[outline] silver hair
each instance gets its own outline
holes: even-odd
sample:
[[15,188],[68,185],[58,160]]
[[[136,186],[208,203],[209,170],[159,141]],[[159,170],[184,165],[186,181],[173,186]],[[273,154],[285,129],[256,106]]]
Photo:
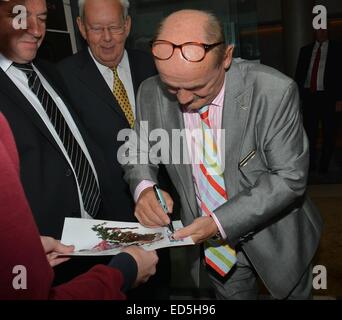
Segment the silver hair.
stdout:
[[[118,0],[120,3],[123,9],[123,16],[124,20],[126,19],[128,15],[128,11],[130,6],[129,0]],[[82,20],[84,19],[84,7],[87,0],[78,0],[79,13]]]

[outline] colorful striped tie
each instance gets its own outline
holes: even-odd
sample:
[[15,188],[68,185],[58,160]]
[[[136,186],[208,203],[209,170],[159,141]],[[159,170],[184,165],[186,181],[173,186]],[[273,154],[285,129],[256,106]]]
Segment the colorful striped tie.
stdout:
[[[218,149],[214,138],[213,131],[210,125],[209,118],[209,106],[205,106],[200,109],[199,112],[201,120],[203,135],[203,160],[200,166],[199,188],[201,203],[201,208],[203,215],[211,216],[213,211],[225,203],[228,199],[223,176],[218,160]],[[207,264],[223,277],[227,274],[237,261],[235,252],[224,240],[210,239],[204,243],[205,251],[205,260]]]

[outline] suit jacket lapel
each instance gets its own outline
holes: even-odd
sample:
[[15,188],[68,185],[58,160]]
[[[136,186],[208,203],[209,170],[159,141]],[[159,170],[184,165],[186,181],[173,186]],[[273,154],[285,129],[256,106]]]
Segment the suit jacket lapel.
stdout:
[[[327,55],[326,60],[326,62],[324,76],[323,82],[324,80],[324,85],[325,89],[329,88],[328,81],[328,76],[330,72],[331,68],[335,68],[336,67],[334,63],[336,59],[335,58],[333,55],[334,51],[334,43],[330,40],[328,43]],[[332,65],[331,67],[331,62],[333,62]]]
[[251,104],[251,98],[253,90],[252,86],[246,88],[241,72],[234,61],[226,75],[225,95],[224,104],[222,124],[222,128],[225,129],[225,169],[224,174],[226,186],[229,197],[235,195],[238,191],[238,166],[240,158],[243,139]]
[[[183,145],[175,145],[176,149],[178,146],[181,150],[175,152],[179,152],[180,160],[180,164],[175,164],[174,167],[181,182],[183,186],[183,192],[188,195],[187,198],[190,207],[194,218],[198,217],[198,212],[194,186],[193,181],[191,164],[182,164],[187,155],[183,153]],[[177,100],[173,100],[170,104],[170,100],[166,100],[163,108],[162,125],[161,127],[166,129],[170,138],[170,161],[172,161],[172,130],[184,130],[184,118]],[[184,134],[184,138],[183,143],[184,145],[184,149],[187,153],[187,145],[186,140]]]
[[[47,65],[40,60],[35,60],[34,63],[35,66],[40,72],[53,89],[64,102],[65,104],[66,102],[65,95],[64,91],[62,87],[63,83],[63,79],[61,78],[58,79],[59,75],[58,73],[55,73],[55,69],[51,70],[51,65],[49,64]],[[70,113],[70,107],[66,104],[68,108],[68,109]]]
[[27,118],[31,120],[35,125],[49,141],[56,149],[60,151],[60,149],[56,143],[56,142],[47,128],[43,121],[30,103],[6,74],[0,68],[0,79],[1,87],[0,89],[4,95],[6,95],[10,101],[12,101],[14,105],[22,110],[26,114]]
[[[80,80],[87,86],[89,90],[93,91],[97,96],[105,102],[107,106],[115,112],[127,122],[127,120],[123,112],[112,93],[104,79],[90,55],[88,50],[84,50],[80,55],[79,64],[80,73],[78,75]],[[91,79],[91,81],[88,80]]]
[[304,75],[303,73],[303,85],[304,87],[305,83],[308,71],[309,71],[310,65],[311,60],[313,52],[315,46],[315,42],[308,47],[305,59],[305,60],[301,62],[305,64],[305,69],[304,67],[305,73]]
[[134,56],[132,52],[128,50],[127,51],[128,57],[131,73],[131,75],[133,86],[135,96],[137,96],[139,86],[136,78],[136,74],[135,70],[136,70],[135,64],[136,60],[135,61]]

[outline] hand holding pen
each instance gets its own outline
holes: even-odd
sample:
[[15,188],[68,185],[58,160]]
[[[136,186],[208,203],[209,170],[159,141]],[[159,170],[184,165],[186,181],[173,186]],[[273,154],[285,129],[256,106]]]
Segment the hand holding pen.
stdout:
[[[158,200],[165,214],[169,215],[169,211],[165,200],[161,191],[157,185],[154,185],[153,187],[156,197]],[[168,227],[171,233],[174,233],[175,231],[170,217],[170,222],[168,225]]]
[[170,223],[170,216],[165,214],[167,210],[171,214],[173,208],[173,201],[171,197],[167,192],[163,191],[157,187],[163,197],[165,201],[167,209],[165,212],[161,205],[161,204],[156,195],[156,191],[152,184],[146,187],[140,192],[136,205],[134,215],[143,226],[150,228],[155,228],[165,226]]

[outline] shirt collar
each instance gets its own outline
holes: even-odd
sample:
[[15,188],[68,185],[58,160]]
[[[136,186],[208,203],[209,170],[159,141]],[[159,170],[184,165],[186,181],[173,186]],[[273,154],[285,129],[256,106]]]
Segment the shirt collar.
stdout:
[[[329,41],[330,40],[327,40],[321,43],[321,48],[322,47],[323,47],[327,45],[328,45]],[[319,47],[320,45],[320,44],[317,40],[315,43],[316,48],[317,47]]]
[[[90,47],[88,47],[88,50],[90,55],[94,61],[96,65],[100,71],[101,74],[103,75],[110,70],[111,71],[112,71],[110,68],[104,65],[103,65],[96,60],[91,50],[90,51]],[[126,50],[124,50],[124,53],[122,58],[120,62],[117,67],[120,69],[125,69],[126,66],[129,65],[128,62],[128,55]]]
[[12,61],[7,58],[2,54],[0,52],[0,66],[2,70],[6,73],[11,66],[13,62],[14,61]]
[[[9,70],[13,63],[13,61],[8,59],[4,55],[0,53],[0,67],[5,73]],[[33,63],[34,62],[31,62],[33,66],[34,67],[35,67]]]
[[225,79],[222,87],[219,93],[215,98],[210,105],[211,106],[219,107],[223,107],[224,103],[224,97],[225,89],[226,79]]

